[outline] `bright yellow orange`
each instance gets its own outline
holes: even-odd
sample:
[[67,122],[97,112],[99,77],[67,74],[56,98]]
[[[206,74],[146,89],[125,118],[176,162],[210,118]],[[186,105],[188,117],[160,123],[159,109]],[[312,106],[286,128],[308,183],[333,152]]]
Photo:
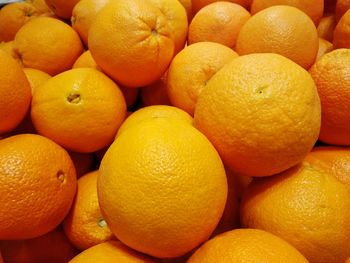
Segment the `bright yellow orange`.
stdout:
[[93,68],[102,71],[100,67],[98,66],[96,62],[92,56],[90,51],[88,50],[86,51],[80,55],[74,63],[72,67],[73,68],[86,68],[84,67]]
[[66,263],[75,256],[78,252],[76,248],[71,244],[65,235],[60,226],[54,230],[42,236],[35,238],[31,239],[19,240],[12,240],[0,241],[0,248],[3,252],[4,260],[9,263],[37,263],[41,262],[60,263]]
[[[208,5],[212,3],[220,1],[221,0],[192,0],[192,6],[193,14],[196,14],[199,10]],[[250,7],[252,0],[223,0],[226,1],[238,4],[248,9]]]
[[337,23],[334,15],[329,15],[329,16],[322,17],[317,27],[318,35],[320,37],[328,41],[332,42],[333,40],[333,33]]
[[333,37],[333,44],[335,49],[344,48],[350,48],[350,10],[348,10],[342,17],[336,26],[334,30]]
[[[181,28],[181,25],[187,22],[185,10],[177,0],[159,1],[154,0],[157,4],[151,1],[135,0],[128,1],[111,1],[100,11],[90,29],[88,45],[92,55],[100,67],[110,76],[120,84],[129,87],[138,87],[148,85],[160,78],[167,68],[178,46],[177,36],[182,35],[182,31],[172,31],[177,28]],[[165,4],[169,1],[178,4],[181,8],[167,10]],[[168,16],[172,14],[176,17],[183,17],[186,21],[171,20]]]
[[70,261],[68,263],[94,263],[98,262],[109,263],[121,262],[126,263],[157,263],[156,259],[153,259],[147,256],[137,252],[129,248],[118,241],[109,241],[92,247],[82,252]]
[[238,229],[236,230],[226,232],[208,241],[197,250],[190,258],[187,262],[190,263],[210,263],[214,262],[218,263],[237,262],[261,262],[278,263],[282,262],[299,263],[309,263],[301,253],[288,243],[282,239],[265,231],[254,229]]
[[343,263],[350,256],[350,246],[346,245],[350,243],[350,228],[348,221],[350,214],[350,194],[348,186],[339,181],[333,174],[315,164],[306,161],[299,165],[278,175],[253,181],[246,190],[241,207],[241,222],[243,227],[263,229],[284,239],[300,251],[312,263]]
[[178,1],[182,4],[186,11],[187,15],[188,21],[192,21],[191,20],[193,16],[192,11],[192,0],[180,0]]
[[[10,41],[8,42],[0,42],[0,49],[9,55],[16,59],[18,59],[18,58],[15,53],[13,49],[13,47],[14,41]],[[19,59],[18,62],[20,62]]]
[[194,117],[194,125],[209,138],[220,154],[225,164],[237,174],[252,176],[266,176],[278,173],[295,165],[301,161],[312,148],[318,137],[320,128],[321,112],[320,102],[314,82],[308,72],[290,60],[276,54],[252,54],[236,58],[212,77],[198,99]]
[[193,18],[189,27],[188,38],[189,44],[206,41],[215,42],[225,45],[231,48],[235,47],[238,34],[241,28],[250,17],[250,13],[240,5],[228,2],[215,2],[202,8]]
[[16,34],[20,28],[32,18],[38,16],[39,14],[36,8],[32,5],[28,3],[24,2],[18,3],[12,3],[5,6],[0,10],[0,42],[5,41],[10,41],[14,39]]
[[11,131],[22,121],[26,114],[29,108],[31,99],[31,90],[30,85],[27,79],[23,70],[20,66],[11,56],[0,50],[0,120],[1,118],[0,127],[0,134]]
[[89,153],[88,154],[72,152],[69,152],[69,154],[74,164],[76,170],[77,178],[78,178],[92,171],[96,168],[95,165],[96,165],[95,162],[93,154]]
[[348,76],[348,66],[350,62],[350,49],[337,49],[324,55],[316,62],[310,70],[310,73],[316,84],[321,101],[322,111],[322,116],[321,129],[319,139],[324,142],[335,145],[350,145],[350,113],[347,106],[350,101],[350,92],[349,90],[350,80]]
[[69,239],[75,246],[81,250],[87,249],[93,246],[107,241],[113,239],[113,235],[102,216],[100,211],[97,194],[97,185],[98,171],[94,171],[79,178],[76,197],[71,209],[68,215],[63,222],[64,231]]
[[303,67],[307,69],[314,63],[318,50],[318,39],[317,30],[311,19],[303,12],[295,7],[287,6],[272,6],[261,11],[252,16],[243,26],[239,33],[236,46],[236,51],[241,55],[256,53],[276,53],[284,56],[292,60]]
[[313,20],[316,25],[319,21],[323,15],[324,9],[324,0],[313,0],[309,1],[301,0],[253,0],[251,7],[251,13],[254,14],[262,10],[272,6],[279,5],[286,5],[295,7],[299,9],[305,13]]
[[85,153],[96,151],[108,145],[112,142],[119,127],[125,118],[126,110],[126,105],[123,95],[117,85],[101,72],[90,68],[80,68],[67,71],[53,77],[44,84],[36,89],[33,95],[31,113],[32,120],[35,127],[39,133],[53,140],[64,147],[72,151]]
[[33,93],[34,89],[43,84],[48,80],[52,77],[51,76],[45,72],[36,69],[30,68],[23,68],[23,70],[29,82],[29,83]]
[[71,68],[74,63],[83,51],[82,45],[78,35],[71,27],[60,20],[48,17],[39,17],[28,22],[20,29],[16,35],[14,43],[14,49],[24,66],[41,70],[53,76]]
[[317,55],[317,59],[315,60],[317,60],[323,56],[325,54],[333,50],[333,44],[330,42],[322,38],[319,38],[319,49]]
[[193,116],[198,97],[212,77],[226,64],[230,62],[239,55],[231,49],[221,44],[210,42],[199,42],[188,46],[175,56],[169,67],[167,77],[167,93],[172,105],[181,108]]
[[132,248],[147,254],[162,258],[177,257],[185,254],[206,240],[215,228],[219,221],[224,209],[227,193],[227,183],[224,167],[217,152],[204,135],[183,121],[167,118],[155,118],[143,121],[120,134],[108,150],[103,159],[99,170],[100,174],[98,180],[98,197],[102,213],[109,226],[118,239]]
[[189,114],[182,110],[178,108],[172,106],[164,105],[154,105],[152,106],[144,107],[134,112],[128,116],[121,126],[118,131],[118,135],[130,128],[144,121],[148,121],[152,119],[163,118],[173,119],[177,120],[182,121],[191,125],[193,120]]
[[70,19],[72,15],[72,11],[74,7],[80,0],[68,0],[70,1],[64,0],[45,0],[46,3],[49,8],[59,17],[65,19]]
[[0,141],[0,201],[2,205],[0,208],[0,217],[10,219],[0,221],[0,240],[11,239],[23,239],[34,238],[47,233],[57,227],[67,214],[73,201],[76,190],[76,175],[74,166],[67,152],[62,148],[47,138],[38,135],[28,134],[24,134],[9,137]]
[[26,2],[33,5],[37,10],[40,16],[54,16],[54,14],[48,6],[45,1],[46,0],[25,0],[25,2]]
[[77,31],[85,45],[89,44],[88,43],[88,33],[91,25],[95,18],[97,14],[105,5],[109,0],[80,0],[74,7],[73,11],[72,12],[71,23],[73,28]]
[[166,71],[161,78],[156,81],[145,87],[141,88],[141,96],[142,104],[145,106],[160,105],[171,105],[170,99],[169,99],[166,88],[167,76],[167,71]]

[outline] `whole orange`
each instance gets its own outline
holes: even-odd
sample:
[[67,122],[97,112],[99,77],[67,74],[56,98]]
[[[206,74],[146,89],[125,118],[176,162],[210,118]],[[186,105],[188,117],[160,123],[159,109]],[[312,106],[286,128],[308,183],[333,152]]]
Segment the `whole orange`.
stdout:
[[292,60],[303,67],[307,69],[315,62],[318,49],[318,37],[317,30],[312,20],[303,12],[295,7],[287,6],[272,6],[261,11],[252,16],[243,26],[240,31],[237,39],[236,50],[238,54],[243,55],[253,53],[276,53],[284,56]]
[[206,240],[212,233],[219,221],[224,209],[227,193],[227,183],[224,167],[218,154],[206,137],[186,122],[168,118],[154,118],[142,122],[126,130],[118,136],[103,158],[99,171],[98,186],[98,197],[102,213],[109,226],[118,239],[132,248],[144,253],[161,258],[168,258],[177,257],[185,254]]
[[29,108],[31,99],[31,90],[30,85],[23,70],[19,64],[12,57],[0,49],[0,120],[0,134],[13,130],[24,118]]
[[47,233],[57,227],[67,214],[73,201],[76,190],[76,175],[74,166],[67,152],[55,143],[44,137],[32,134],[23,134],[10,137],[0,140],[0,200],[2,204],[0,208],[0,218],[8,218],[8,220],[0,220],[0,239],[25,239],[37,237]]
[[290,168],[300,162],[312,148],[318,137],[320,128],[321,116],[320,102],[314,82],[308,72],[290,60],[277,54],[252,54],[236,58],[225,66],[212,77],[198,99],[194,117],[194,125],[209,138],[220,154],[225,164],[235,172],[243,175],[254,176],[269,176]]
[[108,145],[112,142],[119,127],[125,118],[126,110],[126,106],[124,98],[118,86],[110,79],[98,70],[87,68],[77,68],[62,73],[50,79],[43,85],[38,87],[33,94],[31,113],[32,120],[35,127],[39,133],[53,140],[69,150],[84,153],[97,151]]

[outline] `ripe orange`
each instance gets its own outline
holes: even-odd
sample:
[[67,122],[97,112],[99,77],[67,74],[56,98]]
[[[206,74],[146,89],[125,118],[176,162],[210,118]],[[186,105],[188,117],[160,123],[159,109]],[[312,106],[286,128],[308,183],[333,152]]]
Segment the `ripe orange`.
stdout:
[[180,0],[178,1],[182,4],[186,11],[187,15],[188,21],[191,21],[193,15],[192,14],[192,0]]
[[39,17],[28,22],[20,29],[16,35],[14,43],[14,49],[24,66],[41,70],[53,76],[71,68],[73,64],[83,51],[82,45],[78,35],[72,28],[60,20],[48,17]]
[[[18,58],[15,53],[13,49],[14,43],[14,41],[11,41],[7,42],[0,42],[0,49],[6,53],[11,56],[15,59],[18,59]],[[17,61],[20,62],[19,60]]]
[[156,260],[135,251],[134,251],[118,241],[109,241],[92,247],[82,252],[70,261],[68,263],[94,263],[98,262],[109,263],[114,263],[118,262],[123,263],[153,263],[157,262]]
[[223,66],[231,61],[239,55],[228,47],[214,42],[199,42],[188,46],[175,56],[170,65],[167,76],[167,92],[172,105],[181,108],[193,116],[198,97],[207,84],[217,71],[219,71]]
[[68,212],[73,200],[76,190],[76,175],[74,166],[67,152],[62,148],[47,138],[38,135],[30,134],[23,134],[10,137],[0,140],[0,201],[2,205],[0,208],[0,218],[8,218],[8,220],[0,220],[0,240],[9,239],[24,239],[37,237],[47,233],[55,228],[64,218]]
[[336,20],[339,21],[345,13],[349,10],[350,6],[350,1],[348,0],[337,0],[336,3],[336,11],[335,9]]
[[58,17],[66,19],[70,19],[72,15],[72,11],[74,7],[80,0],[45,0],[46,3],[49,7]]
[[313,0],[309,1],[301,0],[253,0],[251,7],[251,13],[254,14],[262,10],[272,6],[279,5],[286,5],[295,7],[299,9],[305,13],[313,20],[316,25],[319,21],[323,15],[324,9],[324,0]]
[[3,252],[4,260],[8,263],[42,263],[46,262],[55,263],[66,263],[76,255],[78,251],[69,241],[60,226],[54,230],[42,236],[35,238],[31,239],[19,240],[12,240],[0,241],[0,248]]
[[29,3],[35,7],[40,16],[54,16],[54,14],[48,6],[45,1],[46,0],[25,0],[25,2]]
[[321,19],[317,27],[318,35],[320,37],[328,41],[332,42],[333,40],[333,33],[337,23],[334,15],[328,15],[330,16],[326,16]]
[[30,68],[23,68],[23,70],[29,82],[31,88],[33,93],[33,91],[34,89],[43,84],[52,77],[48,74],[42,71],[36,69]]
[[97,184],[98,172],[96,171],[87,174],[79,178],[77,192],[75,200],[69,213],[63,223],[64,231],[71,242],[79,249],[83,250],[103,242],[113,239],[113,235],[102,216],[100,211],[97,194]]
[[284,56],[292,60],[303,67],[307,69],[315,62],[318,49],[318,39],[317,30],[313,22],[305,13],[294,7],[288,6],[272,6],[261,11],[254,15],[244,24],[239,33],[236,46],[236,51],[241,55],[253,53],[276,53]]
[[224,167],[218,154],[207,138],[190,125],[183,121],[167,118],[155,118],[143,121],[120,134],[108,150],[103,159],[99,170],[100,174],[98,180],[98,194],[101,210],[106,221],[117,238],[127,245],[139,251],[156,257],[165,258],[177,257],[185,254],[206,240],[212,233],[219,221],[225,206],[227,191],[227,184]]
[[334,30],[333,39],[333,44],[335,49],[344,48],[350,48],[350,10],[348,10],[342,17],[336,26]]
[[337,49],[321,57],[313,66],[310,70],[310,73],[316,84],[321,101],[322,109],[322,115],[321,130],[319,139],[324,142],[335,145],[350,145],[350,127],[349,123],[350,119],[350,113],[348,109],[348,104],[350,101],[350,92],[349,90],[350,80],[348,76],[348,66],[350,62],[350,50],[346,49]]
[[350,192],[348,186],[340,182],[330,173],[309,162],[304,163],[278,175],[253,181],[246,190],[241,207],[241,222],[243,227],[258,228],[272,233],[282,238],[297,248],[311,263],[343,263],[350,255],[350,226],[348,222],[350,215]]
[[44,84],[36,89],[33,95],[31,113],[32,120],[35,127],[39,133],[53,140],[64,147],[72,151],[85,153],[96,151],[108,145],[112,142],[119,127],[125,118],[126,108],[124,97],[116,84],[101,72],[90,68],[79,68],[67,71],[53,77]]
[[22,121],[26,114],[29,108],[30,104],[31,96],[31,92],[30,85],[27,79],[23,70],[20,66],[11,56],[0,50],[0,121],[0,134],[11,131]]
[[235,47],[238,34],[241,28],[250,17],[250,13],[240,5],[228,2],[215,2],[208,5],[201,9],[194,17],[189,27],[188,39],[189,44],[206,41],[216,42],[227,46],[233,48]]
[[73,28],[77,31],[85,45],[89,44],[88,43],[88,34],[90,27],[98,12],[106,5],[109,0],[80,0],[74,7],[72,12],[71,23]]
[[95,168],[95,162],[93,154],[89,153],[89,154],[78,153],[74,152],[69,152],[69,154],[74,164],[77,176],[77,178],[81,177],[81,176],[86,174],[89,172],[93,171]]
[[[178,45],[172,30],[177,27],[177,23],[167,17],[173,12],[182,12],[186,20],[186,16],[184,8],[166,10],[165,1],[159,1],[157,5],[150,1],[136,0],[129,1],[110,1],[98,14],[90,29],[88,44],[92,55],[100,67],[110,76],[119,83],[128,87],[138,87],[147,85],[159,79],[165,71],[171,60]],[[168,0],[173,2],[177,0]]]
[[290,60],[276,54],[252,54],[236,58],[213,76],[199,97],[194,117],[194,125],[208,137],[220,154],[227,166],[239,174],[251,176],[266,176],[278,173],[300,162],[312,148],[318,137],[320,126],[320,103],[315,85],[308,72]]
[[[199,10],[208,5],[212,3],[220,1],[221,0],[192,0],[192,6],[193,14],[196,14]],[[252,0],[223,0],[226,1],[238,4],[244,7],[245,8],[249,9],[249,8],[251,4]]]
[[128,116],[121,126],[118,131],[118,135],[119,135],[126,130],[142,122],[152,120],[150,119],[164,118],[178,120],[191,125],[193,120],[189,114],[182,110],[178,108],[172,106],[164,105],[154,105],[152,106],[144,107],[134,112]]
[[100,67],[97,64],[93,58],[90,51],[88,50],[84,52],[77,58],[77,59],[74,63],[72,67],[73,68],[86,68],[84,67],[93,68],[102,71]]
[[282,262],[299,263],[308,263],[308,262],[301,253],[288,243],[282,239],[265,231],[254,229],[237,229],[232,231],[226,232],[208,241],[197,250],[190,258],[187,262],[190,263],[212,263],[243,262],[261,262],[278,263]]
[[156,81],[145,87],[141,88],[141,96],[142,104],[145,106],[158,105],[171,105],[170,99],[169,99],[166,88],[167,76],[167,71],[166,71],[161,78]]
[[10,41],[14,39],[16,34],[21,27],[32,18],[39,15],[39,14],[35,7],[29,3],[23,2],[18,3],[12,3],[5,6],[0,10],[0,42],[5,41]]
[[333,44],[330,42],[322,38],[319,38],[319,47],[317,55],[317,59],[315,60],[317,60],[323,56],[325,54],[333,50]]

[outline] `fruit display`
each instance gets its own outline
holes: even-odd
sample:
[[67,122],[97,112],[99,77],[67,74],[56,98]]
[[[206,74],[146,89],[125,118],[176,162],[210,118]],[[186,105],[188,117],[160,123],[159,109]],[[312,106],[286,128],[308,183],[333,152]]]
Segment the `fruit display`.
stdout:
[[0,263],[294,263],[350,263],[350,0],[30,0],[0,1]]

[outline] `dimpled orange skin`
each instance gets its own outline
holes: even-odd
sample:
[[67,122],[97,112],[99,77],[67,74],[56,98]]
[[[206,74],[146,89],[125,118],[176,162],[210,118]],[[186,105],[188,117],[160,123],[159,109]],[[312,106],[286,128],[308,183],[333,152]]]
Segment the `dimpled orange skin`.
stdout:
[[317,30],[313,22],[305,13],[298,9],[290,6],[272,6],[261,11],[252,16],[243,26],[240,31],[237,39],[236,50],[239,55],[255,53],[276,53],[284,56],[292,60],[306,69],[310,68],[315,61],[318,49],[318,37]]
[[108,145],[112,142],[119,127],[125,118],[126,110],[126,106],[124,98],[118,86],[110,79],[98,70],[87,68],[79,68],[70,70],[53,77],[43,85],[36,89],[33,95],[31,113],[32,120],[35,127],[39,133],[53,140],[64,147],[72,151],[85,153],[97,151]]
[[320,102],[314,82],[308,72],[290,60],[276,54],[252,54],[237,58],[222,68],[209,82],[199,97],[194,117],[194,126],[204,133],[217,149],[226,165],[233,171],[243,175],[254,176],[268,176],[278,173],[295,165],[301,161],[312,148],[318,137],[320,128],[321,114]]
[[313,66],[310,70],[310,73],[316,84],[321,101],[322,109],[322,118],[320,135],[319,139],[326,143],[334,145],[350,145],[350,127],[349,123],[350,119],[350,114],[348,108],[350,101],[350,93],[349,89],[350,81],[349,77],[350,49],[337,49],[322,56]]
[[47,138],[38,135],[28,134],[21,134],[0,140],[0,200],[2,204],[0,208],[0,217],[7,220],[0,220],[0,239],[24,239],[37,237],[46,233],[54,229],[64,218],[68,212],[73,200],[76,190],[76,175],[74,166],[67,152],[62,148]]
[[286,5],[293,6],[299,9],[305,13],[313,20],[316,25],[319,21],[323,15],[324,7],[324,0],[313,0],[309,1],[301,0],[253,0],[251,7],[251,13],[254,14],[262,10],[271,6],[278,5]]
[[296,248],[312,263],[342,263],[350,256],[350,228],[349,224],[350,210],[350,194],[348,186],[341,182],[330,173],[309,162],[305,161],[301,164],[278,175],[253,181],[247,188],[241,204],[241,222],[243,227],[263,229],[284,239]]
[[156,263],[157,260],[137,252],[131,249],[118,241],[109,241],[95,246],[88,249],[82,252],[70,261],[68,263],[94,263],[98,262],[109,263],[114,263],[118,262],[123,263]]
[[4,52],[5,51],[0,50],[0,121],[0,134],[13,130],[24,118],[30,106],[31,96],[31,90],[30,85],[21,67],[11,56]]
[[291,245],[282,239],[270,233],[256,229],[238,229],[226,232],[208,241],[197,250],[186,263],[210,263],[214,262],[219,263],[235,262],[236,263],[259,263],[263,262],[274,263],[288,262],[293,263],[308,263],[307,259],[297,250]]
[[48,17],[40,17],[27,22],[17,33],[14,42],[14,50],[25,67],[35,68],[45,72],[52,76],[67,70],[70,69],[76,60],[81,54],[83,50],[82,44],[78,35],[71,27],[60,20]]
[[143,122],[125,131],[116,139],[103,158],[100,168],[100,175],[98,181],[98,194],[101,211],[112,231],[118,239],[132,248],[155,257],[166,258],[177,257],[185,254],[209,238],[219,221],[224,209],[227,193],[227,182],[224,168],[218,154],[205,136],[186,123],[172,119],[158,118]]
[[72,11],[74,7],[80,0],[45,0],[45,1],[47,5],[58,17],[66,19],[70,19],[72,15]]
[[130,1],[111,1],[99,12],[90,28],[88,40],[89,49],[93,57],[99,66],[110,76],[116,81],[122,85],[129,87],[138,87],[147,85],[155,81],[160,78],[167,68],[174,54],[175,46],[175,41],[173,40],[172,29],[165,14],[163,14],[159,8],[147,1],[141,0],[132,0]]
[[[202,8],[212,3],[220,1],[221,0],[192,0],[192,4],[193,14],[195,14]],[[252,0],[229,0],[229,2],[232,2],[240,5],[246,8],[249,8],[251,4]]]

